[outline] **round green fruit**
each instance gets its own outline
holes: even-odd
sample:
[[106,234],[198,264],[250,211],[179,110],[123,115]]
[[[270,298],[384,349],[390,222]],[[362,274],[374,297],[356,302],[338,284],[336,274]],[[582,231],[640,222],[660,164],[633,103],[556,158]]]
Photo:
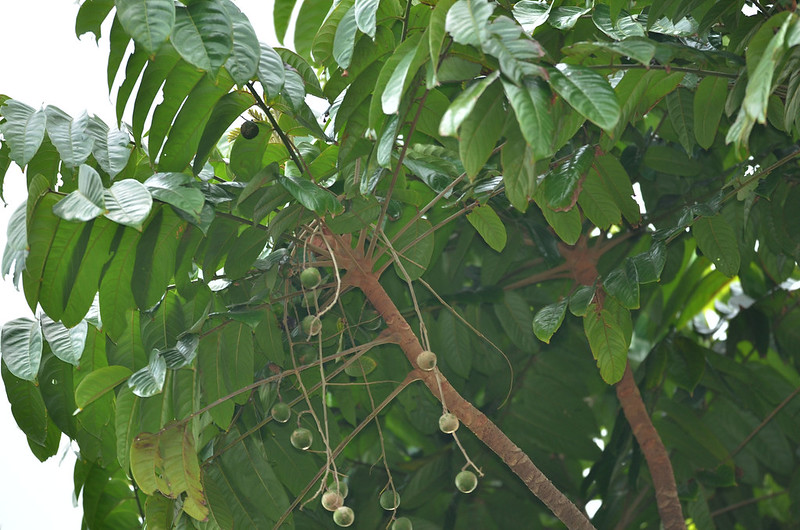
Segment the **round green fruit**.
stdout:
[[301,324],[301,328],[304,334],[308,336],[312,336],[316,335],[320,333],[322,329],[322,322],[317,316],[313,315],[308,315],[302,320]]
[[348,484],[341,478],[337,481],[333,478],[331,478],[327,487],[327,491],[339,494],[343,499],[347,497],[349,490]]
[[455,484],[458,490],[464,493],[470,493],[476,489],[478,481],[477,476],[473,472],[465,470],[458,473],[455,480]]
[[400,495],[395,491],[390,490],[386,490],[380,495],[379,502],[382,508],[387,511],[396,510],[400,503]]
[[322,496],[321,502],[323,507],[327,510],[332,512],[336,510],[343,505],[344,500],[342,496],[335,492],[331,491],[326,491]]
[[333,516],[333,520],[335,524],[341,527],[348,527],[352,525],[354,521],[355,517],[354,513],[352,509],[346,506],[340,506],[334,511]]
[[291,410],[288,404],[282,402],[278,402],[272,407],[271,412],[272,418],[276,421],[280,423],[286,423],[290,419],[291,415]]
[[296,448],[302,450],[306,450],[310,448],[312,444],[313,440],[313,436],[310,430],[302,427],[294,430],[291,435],[290,440],[291,444]]
[[411,520],[406,517],[400,517],[395,520],[391,526],[391,530],[413,530],[413,526]]
[[301,272],[300,277],[301,283],[305,289],[314,289],[320,285],[321,281],[321,275],[318,269],[314,267],[308,267]]
[[428,350],[423,350],[418,356],[416,361],[419,368],[425,371],[429,371],[433,370],[436,366],[437,362],[437,358],[436,354]]
[[254,122],[249,120],[244,122],[240,128],[241,135],[246,139],[252,139],[256,137],[259,133],[259,129],[258,125]]
[[454,414],[450,413],[446,413],[440,416],[439,423],[439,427],[442,432],[447,433],[452,433],[456,431],[459,427],[459,420]]

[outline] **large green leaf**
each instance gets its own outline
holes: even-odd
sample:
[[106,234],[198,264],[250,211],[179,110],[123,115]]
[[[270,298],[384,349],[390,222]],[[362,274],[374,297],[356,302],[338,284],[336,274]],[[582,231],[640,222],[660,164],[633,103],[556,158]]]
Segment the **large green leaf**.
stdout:
[[164,359],[157,350],[153,350],[150,354],[148,365],[132,374],[128,380],[128,385],[136,396],[145,398],[150,397],[161,392],[164,385],[166,374],[166,363]]
[[611,312],[606,309],[601,309],[595,304],[591,304],[588,311],[584,317],[584,329],[593,355],[596,361],[602,377],[608,384],[613,384],[619,381],[623,376],[627,360],[628,344],[623,331]]
[[18,426],[34,443],[44,443],[47,437],[49,424],[47,412],[40,390],[34,382],[15,376],[9,369],[8,365],[3,361],[0,365],[6,395],[11,406],[11,411]]
[[114,238],[112,246],[114,254],[102,278],[99,289],[100,301],[100,312],[104,329],[110,338],[115,341],[125,332],[126,324],[125,313],[130,309],[134,308],[136,304],[131,288],[137,246],[142,234],[134,229],[121,227]]
[[116,128],[111,129],[97,117],[91,117],[88,124],[88,131],[93,138],[92,153],[100,166],[112,179],[118,174],[125,169],[131,154],[129,134]]
[[[143,133],[146,119],[157,95],[163,84],[174,68],[180,63],[185,68],[195,69],[181,60],[180,56],[171,44],[167,42],[161,48],[156,56],[148,62],[142,75],[140,83],[135,99],[132,120],[132,125],[134,140],[139,144]],[[193,75],[198,77],[202,74],[198,72]],[[150,146],[155,147],[155,141]]]
[[692,155],[693,149],[695,142],[694,121],[694,108],[693,97],[690,90],[680,88],[668,94],[666,98],[666,103],[670,121],[677,135],[680,142],[687,154]]
[[428,35],[431,64],[435,76],[438,69],[443,44],[446,37],[446,22],[447,12],[457,0],[442,0],[437,2],[431,15],[427,34]]
[[555,133],[555,128],[552,113],[551,97],[544,83],[537,79],[525,79],[521,87],[509,82],[503,81],[503,87],[513,110],[523,136],[531,149],[535,160],[549,158],[553,153],[553,140]]
[[580,193],[578,197],[578,203],[588,219],[601,229],[609,229],[611,225],[617,224],[621,224],[621,210],[597,173],[594,169],[590,169],[586,174],[580,188]]
[[249,20],[231,0],[223,0],[222,5],[226,10],[233,24],[233,45],[232,52],[225,66],[233,79],[241,87],[255,77],[257,72],[261,50],[257,35]]
[[397,112],[403,95],[421,62],[422,62],[427,54],[421,53],[424,49],[421,38],[414,41],[408,40],[406,42],[417,42],[416,46],[409,46],[403,49],[402,53],[399,53],[396,66],[387,81],[381,96],[381,105],[384,114],[393,114]]
[[205,163],[217,143],[231,125],[242,113],[255,104],[255,100],[250,93],[242,91],[235,91],[226,94],[217,102],[208,120],[202,135],[198,143],[193,165],[193,170],[197,175],[202,170]]
[[18,286],[28,253],[28,246],[26,221],[27,205],[23,202],[10,216],[7,228],[7,240],[3,255],[0,273],[4,277],[11,272],[13,267],[13,282],[15,286]]
[[42,354],[42,336],[39,322],[28,318],[18,318],[5,323],[2,329],[0,344],[0,352],[5,365],[14,376],[27,381],[35,381],[38,373]]
[[184,173],[179,173],[172,172],[168,173],[156,173],[143,183],[153,198],[172,205],[193,215],[198,218],[205,202],[205,198],[200,190],[190,185],[195,181],[191,176]]
[[494,305],[494,311],[503,329],[512,343],[526,352],[533,353],[535,346],[535,341],[531,324],[532,319],[530,305],[520,293],[513,291],[504,291],[502,300]]
[[[357,24],[355,7],[350,7],[345,13],[337,26],[333,43],[333,57],[339,67],[345,70],[349,67],[351,62],[355,43],[355,39],[358,29]],[[377,7],[377,1],[374,6]],[[374,23],[374,14],[373,16],[373,25]]]
[[472,112],[480,97],[499,76],[499,72],[495,72],[475,83],[459,94],[457,98],[452,102],[443,116],[439,128],[439,133],[443,136],[457,136],[458,130],[463,122]]
[[228,277],[234,279],[244,276],[254,263],[264,249],[268,239],[268,234],[264,226],[254,226],[248,228],[239,235],[229,252],[225,264],[225,272]]
[[632,260],[625,260],[622,264],[610,272],[604,279],[603,284],[606,291],[617,299],[625,308],[632,309],[639,309],[639,285],[637,269]]
[[516,82],[520,82],[525,75],[544,75],[544,70],[536,64],[537,60],[544,55],[544,49],[535,41],[522,35],[522,28],[514,21],[504,16],[499,16],[489,26],[490,36],[483,45],[484,51],[494,56],[499,60],[500,68],[504,75]]
[[[396,239],[392,243],[399,260],[409,277],[413,280],[418,278],[424,274],[431,260],[434,249],[434,236],[430,231],[431,223],[424,219],[418,219]],[[391,239],[401,229],[403,218],[399,222],[394,223],[386,229],[387,236]],[[407,278],[395,262],[395,270],[400,278]]]
[[[23,287],[26,299],[32,311],[36,311],[41,291],[41,282],[50,248],[58,231],[59,226],[63,221],[52,212],[52,208],[58,199],[55,195],[47,192],[48,183],[44,177],[39,176],[32,181],[27,207],[27,238],[30,251],[25,262],[25,268],[23,272]],[[78,225],[70,224],[74,228]]]
[[97,217],[105,212],[104,188],[100,175],[91,166],[83,165],[79,168],[78,185],[78,190],[72,192],[53,207],[53,212],[63,219],[70,221],[88,221]]
[[522,0],[514,4],[513,9],[514,18],[519,22],[526,33],[532,33],[538,27],[547,22],[552,7],[546,1],[532,0]]
[[98,368],[89,373],[77,386],[75,390],[75,402],[79,409],[84,409],[90,404],[109,392],[129,378],[132,373],[129,368],[122,366],[112,366]]
[[91,32],[95,35],[95,39],[99,40],[101,36],[101,25],[114,7],[114,0],[91,0],[81,4],[80,8],[76,17],[75,28],[76,36],[80,38],[84,33]]
[[695,220],[692,226],[692,231],[699,248],[703,252],[719,271],[729,277],[735,276],[739,272],[740,264],[740,255],[736,235],[727,220],[719,214],[711,217],[702,216]]
[[710,149],[718,130],[720,121],[724,108],[728,82],[725,78],[713,76],[707,76],[699,83],[695,92],[693,103],[694,133],[698,144],[704,149]]
[[233,44],[232,33],[233,29],[231,20],[225,8],[218,3],[208,0],[202,0],[189,3],[187,7],[176,7],[174,27],[169,40],[184,60],[202,70],[210,71],[215,74],[228,58],[232,50]]
[[493,11],[493,6],[486,0],[459,0],[447,11],[446,22],[446,28],[455,42],[465,45],[480,46],[488,37],[488,21]]
[[129,99],[140,77],[142,71],[146,66],[148,59],[147,53],[138,45],[128,59],[125,69],[125,78],[120,85],[116,99],[116,114],[118,123],[122,121]]
[[[151,161],[155,162],[169,130],[172,125],[176,115],[187,96],[200,81],[207,78],[203,73],[184,61],[180,61],[171,70],[163,85],[163,100],[153,112],[148,142],[148,150]],[[142,119],[146,116],[151,102],[147,101],[143,106],[144,115]]]
[[137,305],[142,309],[148,309],[155,305],[161,298],[174,274],[176,254],[186,223],[181,219],[170,209],[165,207],[159,209],[150,221],[144,230],[136,250],[136,254],[130,286]]
[[320,215],[330,212],[334,214],[342,212],[345,209],[333,194],[314,183],[301,177],[297,177],[289,175],[278,175],[278,182],[294,197],[304,206],[308,209],[315,212]]
[[549,344],[553,335],[560,327],[564,319],[567,307],[568,299],[565,299],[558,302],[546,306],[539,310],[534,317],[533,322],[533,331],[537,338],[542,341]]
[[41,323],[42,331],[54,355],[63,361],[76,366],[78,365],[83,352],[88,330],[88,324],[84,320],[72,328],[68,328],[61,323],[54,321],[44,313],[41,317]]
[[115,0],[117,11],[117,17],[125,31],[140,45],[151,54],[154,54],[171,33],[175,20],[175,8],[172,0]]
[[556,92],[560,95],[576,110],[588,119],[606,131],[612,130],[619,120],[620,114],[620,107],[613,90],[604,77],[588,68],[580,66],[561,63],[548,70],[550,77],[550,84]]
[[473,110],[461,126],[459,133],[459,154],[465,170],[469,179],[473,180],[484,167],[492,153],[502,133],[505,122],[504,97],[500,86],[492,84],[479,99]]
[[639,207],[633,197],[633,189],[630,178],[625,169],[616,157],[606,154],[596,158],[590,172],[595,172],[597,177],[602,183],[605,190],[613,197],[614,201],[621,211],[626,220],[634,226],[638,225],[640,218]]
[[84,163],[92,151],[93,139],[87,130],[89,116],[85,112],[73,120],[68,114],[54,106],[49,106],[44,109],[47,117],[47,133],[60,155],[63,163],[71,167],[76,167]]
[[506,228],[495,211],[487,204],[476,208],[467,215],[467,219],[470,223],[478,232],[486,243],[497,252],[501,252],[505,247],[507,239]]
[[273,99],[280,93],[283,88],[285,76],[284,71],[283,60],[273,48],[264,43],[260,43],[260,58],[257,71],[258,79],[267,95],[267,98]]
[[196,451],[194,445],[194,438],[190,430],[187,430],[183,424],[178,424],[174,426],[167,426],[161,433],[159,443],[159,451],[163,459],[165,479],[172,489],[170,497],[177,497],[185,492],[186,496],[183,503],[183,510],[192,517],[201,521],[205,520],[209,514],[209,510],[203,494],[203,487],[201,481],[201,473]]
[[126,179],[114,183],[111,188],[104,190],[104,197],[106,210],[105,215],[110,220],[123,225],[140,228],[150,212],[152,205],[152,197],[146,188],[138,181],[131,179]]
[[374,39],[376,30],[376,15],[379,5],[379,0],[356,0],[354,5],[355,9],[355,20],[359,30]]
[[581,191],[579,184],[585,174],[589,169],[594,159],[594,149],[590,146],[586,145],[580,147],[566,160],[546,175],[541,184],[544,188],[543,194],[548,206],[555,211],[566,211],[571,209],[575,204]]
[[300,57],[310,58],[310,54],[312,41],[309,37],[315,34],[322,24],[332,4],[332,0],[304,0],[295,23],[295,34],[294,48]]
[[37,111],[21,102],[12,99],[6,101],[0,109],[0,115],[5,118],[5,122],[0,123],[0,131],[4,135],[4,140],[10,147],[10,158],[22,167],[28,164],[37,152],[44,138],[46,123],[46,115],[44,110]]
[[501,150],[501,158],[503,173],[503,180],[506,197],[517,210],[524,212],[527,208],[528,202],[533,195],[536,185],[536,176],[534,170],[535,161],[530,147],[525,140],[517,124],[513,123],[506,131],[506,141]]

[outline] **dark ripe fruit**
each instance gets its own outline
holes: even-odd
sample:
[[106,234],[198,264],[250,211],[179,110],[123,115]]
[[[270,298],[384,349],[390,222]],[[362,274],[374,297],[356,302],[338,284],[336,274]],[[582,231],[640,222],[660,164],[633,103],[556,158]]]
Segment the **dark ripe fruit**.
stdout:
[[316,335],[320,333],[322,329],[322,325],[321,321],[317,316],[313,315],[308,315],[302,320],[301,324],[301,328],[303,332],[306,336],[312,336]]
[[306,450],[310,448],[312,444],[313,438],[311,431],[308,429],[300,427],[294,430],[291,435],[290,440],[291,444],[296,448],[302,450]]
[[395,510],[400,504],[400,496],[397,492],[390,490],[385,490],[381,495],[379,499],[379,503],[384,510]]
[[419,368],[425,371],[430,371],[434,369],[437,363],[437,357],[433,352],[428,350],[423,350],[418,356],[416,361]]
[[395,520],[391,526],[391,530],[413,530],[413,526],[411,520],[406,517],[400,517]]
[[322,496],[321,502],[323,507],[327,510],[332,512],[342,506],[344,500],[342,496],[335,492],[331,491],[326,491]]
[[341,527],[348,527],[353,524],[355,518],[354,513],[352,509],[346,506],[341,506],[334,511],[333,515],[333,519],[336,524]]
[[255,122],[251,121],[245,121],[240,128],[241,135],[246,139],[253,139],[258,135],[259,131],[259,127]]
[[300,281],[304,288],[309,289],[314,289],[320,284],[321,280],[321,275],[318,269],[314,267],[308,267],[301,272],[300,277]]
[[455,479],[455,484],[458,490],[464,493],[470,493],[476,489],[478,481],[477,476],[473,472],[465,470],[458,473]]
[[440,416],[439,423],[439,427],[442,432],[447,433],[453,433],[458,429],[459,425],[459,421],[457,417],[451,413],[446,413]]
[[278,402],[272,407],[271,412],[272,418],[276,421],[280,423],[286,423],[290,419],[291,415],[291,410],[288,404],[282,402]]

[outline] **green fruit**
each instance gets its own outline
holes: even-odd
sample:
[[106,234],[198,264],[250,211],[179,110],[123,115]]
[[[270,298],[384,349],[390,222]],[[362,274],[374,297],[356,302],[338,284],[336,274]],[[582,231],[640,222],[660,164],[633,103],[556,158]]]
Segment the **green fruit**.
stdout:
[[436,354],[428,350],[423,350],[418,356],[416,361],[419,368],[425,371],[430,371],[434,369],[437,363],[437,358]]
[[379,503],[384,510],[395,510],[400,504],[400,495],[395,491],[389,490],[385,490],[381,495],[379,499]]
[[338,486],[335,479],[331,478],[327,487],[327,491],[330,492],[338,493],[342,498],[346,498],[349,492],[349,488],[347,483],[342,479],[338,479]]
[[455,479],[455,484],[458,490],[464,493],[470,493],[476,489],[478,481],[477,476],[473,472],[465,470],[458,473]]
[[272,407],[271,412],[272,418],[276,421],[280,423],[286,423],[290,419],[291,415],[291,410],[288,404],[282,402],[278,402]]
[[335,510],[333,514],[333,519],[334,523],[341,527],[348,527],[353,524],[355,518],[354,513],[352,509],[346,506],[341,506]]
[[303,298],[303,302],[304,306],[310,310],[313,310],[316,306],[317,295],[315,291],[311,290],[306,292]]
[[459,427],[459,420],[454,414],[450,413],[445,413],[440,417],[439,422],[439,427],[442,432],[447,433],[452,433],[456,431]]
[[316,335],[320,333],[322,329],[322,322],[317,316],[313,315],[308,315],[302,320],[301,324],[301,328],[304,334],[308,336],[312,336]]
[[318,269],[314,267],[308,267],[301,272],[300,277],[300,281],[304,288],[309,289],[314,289],[320,285],[321,281],[321,275]]
[[371,309],[369,309],[363,312],[362,318],[362,322],[365,329],[372,331],[376,331],[381,327],[382,323],[382,319],[378,313]]
[[394,521],[391,527],[391,530],[413,530],[413,526],[411,520],[406,517],[400,517]]
[[332,512],[336,510],[343,505],[344,500],[342,496],[335,492],[331,491],[326,491],[322,496],[321,502],[323,507],[327,510]]
[[259,128],[257,124],[252,121],[245,121],[242,125],[240,129],[241,135],[246,139],[252,139],[256,137],[259,132]]
[[296,448],[302,450],[306,450],[310,448],[313,440],[313,436],[310,430],[302,427],[294,430],[291,435],[290,440],[291,444]]
[[367,355],[364,355],[354,362],[345,368],[345,373],[352,377],[361,377],[374,371],[377,366],[377,362],[371,357]]

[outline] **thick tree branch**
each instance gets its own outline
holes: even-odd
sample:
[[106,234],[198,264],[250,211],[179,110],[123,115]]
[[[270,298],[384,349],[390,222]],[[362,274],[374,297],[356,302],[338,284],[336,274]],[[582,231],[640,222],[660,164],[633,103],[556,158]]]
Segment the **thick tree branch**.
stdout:
[[[437,399],[443,400],[450,412],[456,415],[464,426],[470,430],[506,463],[511,470],[522,480],[533,494],[538,498],[570,529],[590,529],[595,528],[584,514],[560,491],[550,481],[533,463],[527,455],[507,437],[503,431],[457,392],[440,372],[441,389],[434,372],[420,372],[421,379]],[[348,270],[347,283],[361,289],[387,324],[389,330],[412,364],[416,367],[416,359],[423,349],[418,339],[389,296],[378,281],[377,275],[371,271],[372,263],[359,256],[355,256],[347,241],[342,241],[335,250],[342,254],[339,258],[339,264]]]
[[622,380],[616,386],[617,395],[626,418],[641,449],[646,459],[655,489],[658,510],[665,530],[674,530],[686,528],[673,471],[667,451],[654,426],[646,409],[629,364],[627,364]]

